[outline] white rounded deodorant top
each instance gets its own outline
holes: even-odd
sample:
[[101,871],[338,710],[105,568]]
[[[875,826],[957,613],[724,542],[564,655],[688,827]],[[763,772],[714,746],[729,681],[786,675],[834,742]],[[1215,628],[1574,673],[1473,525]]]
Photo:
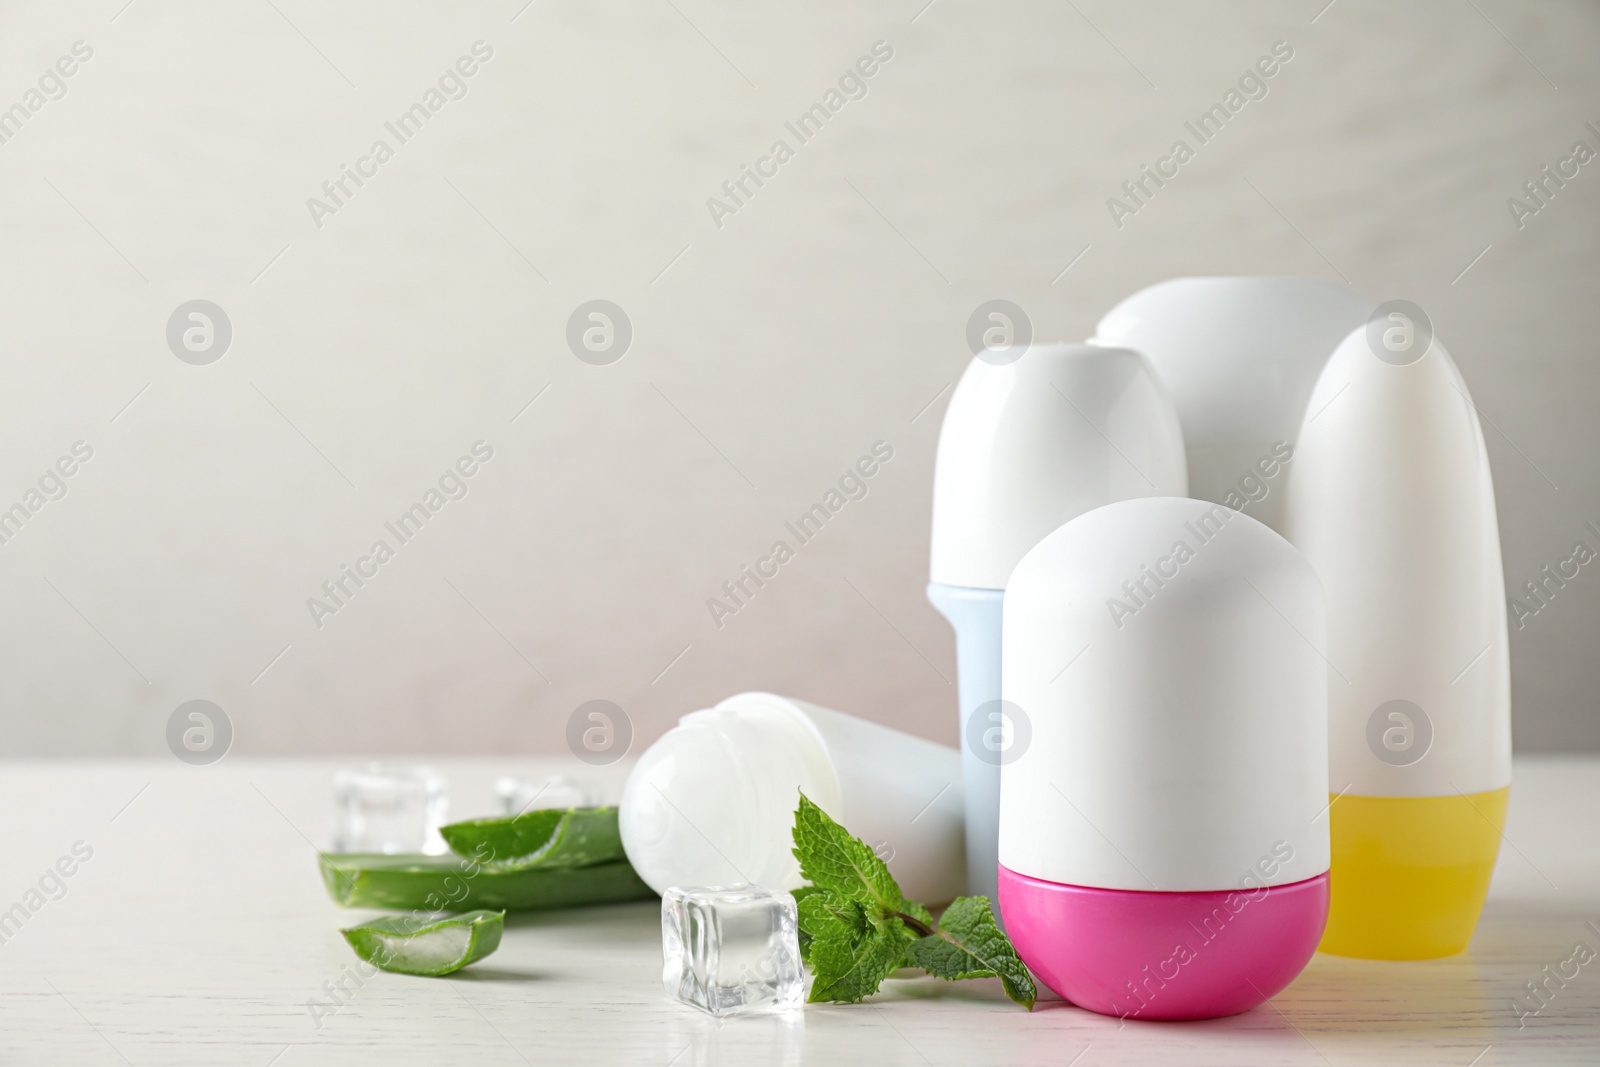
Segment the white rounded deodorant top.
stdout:
[[775,889],[796,889],[804,883],[792,851],[794,814],[801,792],[882,856],[903,890],[910,898],[936,905],[961,894],[965,871],[959,754],[954,749],[803,701],[755,691],[730,697],[713,708],[686,715],[642,755],[626,783],[618,812],[624,851],[642,879],[659,893],[673,887],[752,884]]
[[1365,329],[1358,329],[1343,341],[1326,365],[1311,399],[1289,483],[1286,534],[1315,565],[1329,594],[1330,730],[1330,792],[1372,796],[1455,796],[1504,788],[1511,777],[1510,694],[1506,603],[1493,486],[1483,434],[1465,382],[1439,339],[1416,360],[1374,355]]
[[1183,495],[1187,490],[1182,433],[1174,407],[1146,361],[1136,352],[1117,348],[1054,343],[1033,345],[1016,361],[996,365],[982,356],[974,358],[953,392],[941,429],[935,473],[930,572],[934,583],[985,589],[1003,589],[1015,563],[1045,535],[1078,514],[1116,500],[1153,495]]
[[1284,495],[1281,481],[1262,476],[1258,466],[1280,443],[1294,446],[1311,389],[1333,349],[1374,311],[1374,302],[1338,284],[1310,277],[1187,277],[1167,280],[1128,296],[1101,319],[1091,343],[1129,347],[1144,353],[1168,390],[1179,414],[1188,455],[1189,495],[1238,507],[1280,531]]
[[1191,892],[1294,883],[1328,870],[1326,677],[1324,596],[1316,574],[1299,551],[1264,524],[1221,505],[1189,499],[1147,497],[1108,505],[1074,519],[1043,540],[1017,565],[1005,595],[1001,695],[1012,707],[1018,756],[1002,768],[1000,862],[1015,873],[1069,885],[1137,891]]
[[790,852],[793,812],[801,791],[831,813],[839,809],[839,786],[823,744],[803,719],[780,706],[751,706],[740,709],[721,706],[688,714],[643,754],[627,781],[619,807],[620,830],[626,854],[643,880],[659,893],[671,887],[754,884],[772,888],[796,888],[801,884],[797,863]]

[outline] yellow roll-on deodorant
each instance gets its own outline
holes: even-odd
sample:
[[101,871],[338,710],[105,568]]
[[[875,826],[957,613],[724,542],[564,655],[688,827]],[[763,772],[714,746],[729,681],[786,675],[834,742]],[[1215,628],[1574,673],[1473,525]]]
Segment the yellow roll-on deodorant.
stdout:
[[1331,906],[1321,950],[1340,955],[1381,959],[1429,959],[1463,951],[1472,938],[1502,839],[1511,775],[1510,700],[1506,603],[1492,480],[1481,427],[1465,383],[1419,307],[1398,300],[1382,306],[1334,350],[1308,402],[1287,487],[1285,534],[1314,563],[1328,596]]

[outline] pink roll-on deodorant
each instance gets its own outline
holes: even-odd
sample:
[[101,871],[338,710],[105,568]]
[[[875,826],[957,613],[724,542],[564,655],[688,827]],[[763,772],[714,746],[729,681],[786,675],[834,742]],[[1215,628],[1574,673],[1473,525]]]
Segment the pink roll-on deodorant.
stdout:
[[1137,1019],[1194,1019],[1238,1014],[1276,994],[1298,975],[1317,948],[1328,908],[1327,719],[1326,609],[1320,580],[1301,552],[1267,526],[1222,504],[1156,496],[1111,504],[1079,516],[1051,533],[1018,563],[1007,586],[1002,629],[1002,696],[1028,747],[1002,767],[999,901],[1008,932],[1023,960],[1048,987],[1086,1010]]

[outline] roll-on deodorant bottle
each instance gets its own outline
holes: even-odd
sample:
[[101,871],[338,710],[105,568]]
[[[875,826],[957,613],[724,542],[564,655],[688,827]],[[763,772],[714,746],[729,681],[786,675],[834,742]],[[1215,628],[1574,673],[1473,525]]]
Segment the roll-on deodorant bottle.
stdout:
[[1015,360],[1004,361],[987,351],[974,359],[955,388],[942,425],[935,470],[929,599],[954,627],[957,643],[958,705],[966,802],[967,892],[995,897],[1000,764],[1008,758],[1015,735],[1000,706],[1001,606],[1006,580],[1017,561],[1044,536],[1070,518],[1115,499],[1186,492],[1184,450],[1177,415],[1144,358],[1131,350],[1084,345],[1034,344]]
[[999,899],[1008,932],[1025,964],[1050,988],[1077,1005],[1100,1013],[1143,1019],[1196,1019],[1243,1012],[1283,989],[1309,961],[1323,932],[1328,899],[1327,763],[1325,601],[1310,562],[1282,536],[1244,514],[1208,501],[1155,497],[1111,504],[1076,518],[1045,538],[1018,563],[1006,588],[1001,689],[1016,721],[1028,724],[1028,747],[1002,768]]
[[1323,951],[1350,956],[1403,960],[1444,956],[1466,949],[1483,905],[1504,828],[1511,776],[1510,700],[1506,596],[1490,467],[1476,411],[1460,372],[1417,308],[1396,303],[1350,334],[1330,357],[1308,405],[1289,484],[1286,534],[1316,566],[1329,596],[1332,906]]
[[1350,331],[1367,320],[1374,302],[1340,285],[1317,278],[1285,276],[1179,277],[1154,284],[1127,297],[1101,319],[1092,342],[1137,349],[1145,355],[1173,398],[1180,417],[1188,455],[1189,495],[1239,508],[1282,533],[1285,471],[1289,469],[1307,398],[1330,353]]
[[935,905],[961,895],[964,876],[960,759],[953,749],[869,721],[787,697],[755,692],[730,697],[712,708],[686,715],[642,755],[628,778],[619,806],[620,832],[626,855],[642,879],[659,893],[673,887],[751,884],[773,889],[795,889],[804,884],[793,852],[792,827],[801,791],[884,859],[907,896]]

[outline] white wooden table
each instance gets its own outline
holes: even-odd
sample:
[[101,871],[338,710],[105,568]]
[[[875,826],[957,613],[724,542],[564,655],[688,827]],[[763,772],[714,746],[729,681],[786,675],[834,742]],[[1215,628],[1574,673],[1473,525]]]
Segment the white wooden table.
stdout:
[[[357,985],[345,970],[355,960],[336,930],[373,913],[337,909],[324,895],[314,853],[327,839],[333,762],[228,760],[207,768],[160,762],[0,763],[8,843],[0,862],[0,910],[35,902],[39,907],[0,947],[0,1062],[23,1064],[467,1064],[792,1065],[1134,1064],[1478,1064],[1600,1064],[1600,958],[1587,965],[1520,1029],[1510,1001],[1583,942],[1600,951],[1600,904],[1600,759],[1519,761],[1507,839],[1488,905],[1470,954],[1431,963],[1376,963],[1321,956],[1273,1003],[1235,1018],[1195,1024],[1121,1023],[1050,1000],[1030,1014],[1008,1003],[993,982],[892,981],[867,1005],[808,1007],[794,1018],[714,1019],[668,1000],[659,986],[659,924],[654,903],[543,914],[510,922],[498,953],[446,981],[384,974]],[[458,818],[489,812],[491,778],[531,764],[443,761]],[[93,854],[70,875],[32,899],[27,894],[80,840]],[[306,1003],[342,979],[350,990],[347,1005],[317,1021]],[[615,795],[622,768],[604,776]]]

